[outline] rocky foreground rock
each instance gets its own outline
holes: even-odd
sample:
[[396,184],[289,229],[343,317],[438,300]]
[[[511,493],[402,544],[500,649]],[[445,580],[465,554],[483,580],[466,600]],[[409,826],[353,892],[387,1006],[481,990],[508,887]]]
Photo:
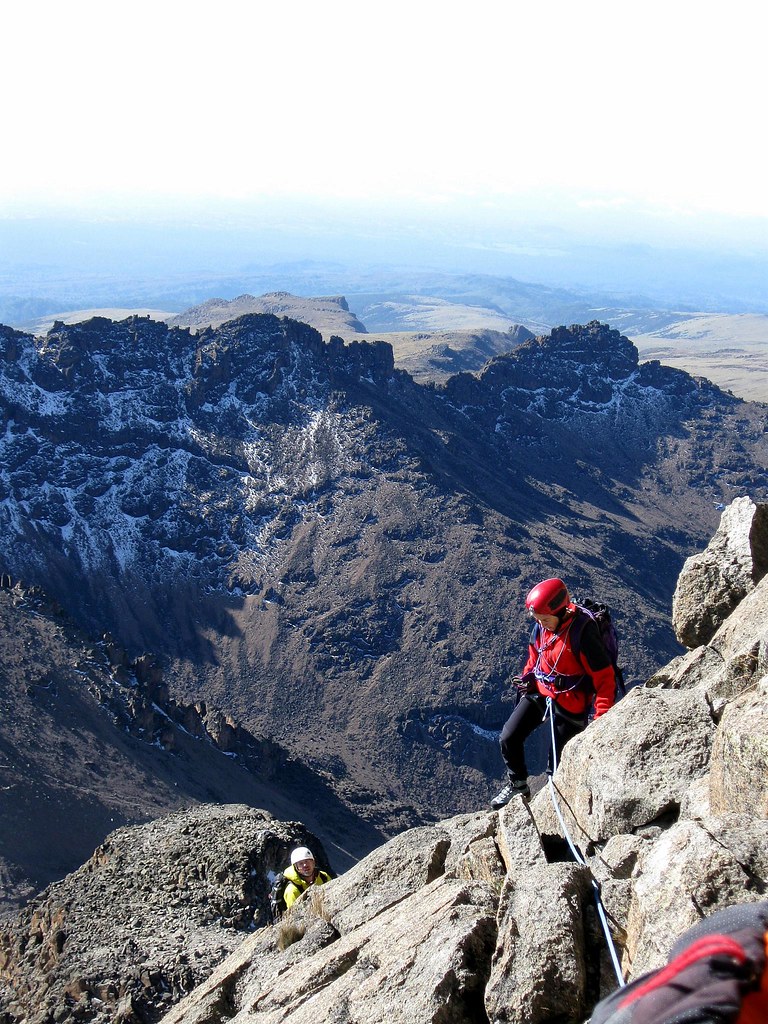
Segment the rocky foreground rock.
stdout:
[[720,526],[706,550],[687,559],[678,580],[673,602],[673,622],[678,638],[687,646],[692,648],[709,642],[722,621],[753,588],[768,570],[768,506],[756,504],[747,496],[735,499],[723,514]]
[[[699,591],[716,628],[709,641],[673,661],[567,746],[553,782],[527,804],[517,799],[500,813],[482,810],[402,833],[335,880],[305,896],[278,925],[237,932],[237,908],[252,901],[250,894],[225,914],[218,907],[215,888],[202,900],[186,869],[175,868],[175,889],[147,887],[147,901],[153,905],[164,955],[187,970],[200,940],[199,921],[189,928],[190,904],[220,930],[215,969],[162,1017],[166,1024],[275,1024],[412,1022],[520,1024],[574,1024],[585,1021],[598,998],[617,985],[613,962],[595,910],[595,883],[599,887],[621,973],[628,979],[662,964],[680,931],[726,905],[764,898],[768,879],[768,578],[763,574],[729,613],[722,613],[721,595],[704,587]],[[97,982],[101,948],[83,954],[79,989],[44,981],[72,973],[70,949],[84,949],[83,935],[53,919],[53,890],[2,937],[6,1021],[151,1021],[182,994],[183,985],[145,1003]],[[265,848],[246,844],[235,860],[264,875]],[[214,822],[260,812],[211,808],[197,812]],[[170,859],[160,843],[152,845],[158,878],[168,877]],[[83,895],[99,877],[97,864],[78,873]],[[577,863],[568,851],[555,803],[584,863]],[[119,950],[112,961],[114,985],[119,987],[122,969]],[[740,503],[745,515],[765,514],[765,507]],[[726,529],[735,518],[733,510],[722,519]]]

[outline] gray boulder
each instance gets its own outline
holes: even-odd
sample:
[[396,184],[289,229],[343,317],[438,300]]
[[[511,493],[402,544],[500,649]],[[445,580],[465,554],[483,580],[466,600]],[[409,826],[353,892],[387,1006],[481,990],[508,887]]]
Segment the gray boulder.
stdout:
[[389,841],[353,869],[299,900],[278,926],[255,933],[194,992],[167,1015],[166,1024],[218,1024],[222,1017],[243,1024],[328,1020],[369,1024],[429,1020],[460,1024],[486,1019],[501,1022],[551,1020],[553,1012],[574,1024],[585,1015],[599,988],[602,956],[595,935],[588,869],[572,864],[548,863],[531,813],[521,800],[500,812],[458,816],[436,826],[411,830]]
[[710,778],[709,773],[693,781],[686,792],[680,807],[680,818],[702,819],[709,816],[712,812],[710,800]]
[[768,505],[754,503],[748,496],[735,499],[723,512],[719,527],[705,551],[687,559],[678,580],[673,600],[673,625],[679,641],[690,648],[706,644],[735,607],[768,571]]
[[762,898],[768,883],[768,822],[745,815],[725,815],[678,822],[649,847],[633,881],[632,898],[627,925],[625,966],[633,977],[664,964],[675,940],[681,933],[706,916],[734,903],[748,902]]
[[709,795],[711,810],[719,815],[734,812],[748,814],[760,819],[768,819],[768,675],[762,680],[756,689],[745,694],[726,707],[716,733],[711,759],[709,781]]
[[253,934],[212,976],[166,1016],[167,1024],[216,1024],[224,1011],[232,1021],[376,1021],[441,1019],[450,1024],[482,1018],[483,996],[496,943],[496,910],[505,872],[495,841],[500,816],[489,811],[447,820],[437,826],[409,830],[385,844],[344,875],[304,895],[278,925]]
[[715,715],[719,716],[727,703],[753,687],[768,670],[768,575],[746,595],[706,644],[672,661],[647,681],[646,688],[699,688],[711,706]]
[[[407,899],[443,875],[494,882],[500,888],[505,870],[496,843],[498,816],[491,812],[479,812],[473,815],[461,815],[435,825],[408,830],[375,850],[353,868],[314,894],[320,911],[340,935],[345,935]],[[303,913],[302,904],[298,902],[295,917]]]
[[529,805],[516,797],[499,814],[499,825],[496,842],[507,872],[510,876],[517,877],[522,872],[541,863],[546,859],[536,822],[529,809]]
[[[560,808],[576,843],[583,847],[608,841],[612,836],[631,833],[670,817],[674,820],[691,781],[707,772],[715,728],[709,706],[700,692],[636,688],[565,747],[555,782]],[[561,829],[547,788],[535,797],[533,807],[540,833],[560,836]]]
[[540,864],[510,875],[502,900],[498,943],[485,996],[486,1011],[492,1024],[507,1024],[524,1021],[529,1024],[555,1020],[582,1020],[586,1015],[588,960],[585,920],[591,901],[591,887],[587,869],[574,864]]
[[238,1012],[229,1018],[232,1024],[289,1021],[294,1024],[364,1021],[368,1024],[389,1024],[393,1021],[417,1021],[440,1020],[450,1024],[482,1019],[483,996],[497,931],[495,915],[497,895],[489,884],[443,877],[316,953],[303,954],[292,964],[288,974],[274,962],[270,979],[250,976],[238,994]]
[[184,1000],[171,1008],[163,1018],[164,1024],[218,1024],[236,1013],[246,986],[252,990],[256,986],[268,987],[282,976],[284,982],[293,976],[293,968],[330,945],[338,938],[338,933],[321,917],[315,917],[309,926],[301,929],[300,941],[292,941],[288,930],[272,926],[263,928],[244,939],[238,948],[225,960]]

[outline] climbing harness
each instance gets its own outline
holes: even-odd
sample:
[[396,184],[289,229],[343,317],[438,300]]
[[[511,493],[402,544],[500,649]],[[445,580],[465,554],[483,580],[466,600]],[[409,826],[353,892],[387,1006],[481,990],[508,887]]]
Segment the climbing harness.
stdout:
[[603,930],[615,973],[620,987],[626,985],[610,930],[605,910],[602,901],[599,884],[592,874],[588,864],[574,843],[567,827],[557,800],[553,777],[557,767],[557,751],[555,734],[553,700],[549,695],[546,699],[547,704],[545,718],[549,717],[552,745],[552,771],[548,773],[548,786],[551,800],[562,829],[564,837],[576,862],[585,867],[589,872],[599,919]]
[[544,655],[549,653],[557,644],[569,637],[575,620],[571,619],[563,629],[552,632],[550,638],[545,640],[543,627],[538,623],[534,626],[530,642],[536,653],[536,661],[532,671],[538,682],[542,684],[549,694],[569,692],[583,686],[590,679],[586,673],[564,675],[558,671],[559,662],[566,649],[563,642],[554,662],[550,662],[548,669],[544,664]]

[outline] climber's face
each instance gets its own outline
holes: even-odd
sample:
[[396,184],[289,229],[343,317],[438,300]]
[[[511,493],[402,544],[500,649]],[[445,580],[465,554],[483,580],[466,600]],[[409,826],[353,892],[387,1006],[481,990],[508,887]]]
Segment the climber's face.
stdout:
[[544,628],[550,631],[556,631],[560,624],[560,618],[556,615],[547,615],[533,614],[532,617]]
[[309,878],[313,876],[315,868],[315,861],[310,858],[298,861],[294,864],[297,871],[302,877]]

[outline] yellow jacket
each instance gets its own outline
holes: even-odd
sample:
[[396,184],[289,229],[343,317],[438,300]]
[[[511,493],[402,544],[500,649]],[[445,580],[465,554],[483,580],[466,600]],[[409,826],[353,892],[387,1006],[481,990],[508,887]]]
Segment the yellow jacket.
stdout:
[[311,884],[320,885],[331,880],[331,876],[327,873],[318,869],[315,869],[314,879],[311,881],[305,878],[298,873],[294,866],[291,866],[282,872],[289,882],[284,891],[284,901],[288,909]]

